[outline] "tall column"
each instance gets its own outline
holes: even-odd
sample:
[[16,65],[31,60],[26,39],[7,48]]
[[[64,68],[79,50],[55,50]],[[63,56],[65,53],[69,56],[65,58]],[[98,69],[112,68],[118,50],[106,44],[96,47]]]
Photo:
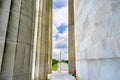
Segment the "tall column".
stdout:
[[50,0],[49,7],[49,39],[48,43],[49,41],[48,45],[49,49],[48,47],[48,73],[52,73],[52,6],[51,6],[52,4],[52,0]]
[[34,46],[37,47],[33,49],[35,49],[35,53],[34,51],[36,57],[34,61],[35,61],[35,71],[33,80],[47,80],[48,68],[48,57],[50,50],[50,48],[51,44],[49,40],[50,40],[50,37],[51,33],[49,36],[49,34],[51,31],[51,26],[50,26],[52,21],[49,21],[51,17],[51,15],[49,14],[52,7],[51,0],[47,1],[49,0],[40,0],[39,3],[39,5],[40,3],[39,8],[38,22],[37,25],[38,23],[37,28],[38,26],[37,30],[37,34],[36,38],[37,37],[36,41],[36,45]]
[[42,18],[41,25],[41,35],[40,50],[40,61],[39,59],[40,63],[39,62],[40,66],[39,68],[40,74],[39,73],[40,77],[40,80],[47,80],[48,70],[48,56],[49,52],[48,54],[49,50],[49,43],[50,45],[49,40],[50,36],[49,38],[50,26],[50,24],[52,21],[50,23],[49,19],[50,21],[49,17],[50,19],[49,14],[49,10],[51,10],[51,8],[52,4],[50,4],[52,0],[47,1],[49,0],[44,0],[43,3],[43,10],[41,18]]
[[[33,43],[32,40],[33,30],[32,30],[34,26],[34,14],[33,16],[35,1],[33,0],[1,0],[0,4],[3,4],[1,5],[0,6],[0,14],[3,14],[1,15],[0,16],[0,26],[1,28],[6,30],[6,32],[5,41],[1,43],[3,44],[4,42],[3,53],[2,63],[0,75],[0,80],[31,80],[31,56]],[[1,34],[0,37],[4,35],[2,34]],[[10,3],[11,3],[11,5],[7,4]],[[0,47],[2,47],[1,44]],[[2,32],[1,30],[0,33]],[[4,15],[3,13],[4,11]]]
[[33,70],[32,74],[33,72],[32,76],[32,80],[39,80],[40,76],[40,71],[39,71],[41,63],[40,65],[40,47],[41,43],[40,45],[41,41],[41,35],[42,21],[43,5],[43,0],[36,0],[36,14],[35,27],[35,31],[34,42],[34,46],[33,55],[34,53],[33,60]]
[[43,8],[42,12],[43,10],[42,14],[41,18],[42,18],[41,24],[40,28],[41,26],[41,30],[40,35],[41,33],[40,42],[40,49],[39,47],[40,51],[40,57],[39,62],[40,60],[39,65],[40,63],[39,70],[39,74],[40,78],[38,79],[42,80],[46,80],[47,79],[47,75],[46,71],[48,64],[47,62],[48,58],[48,34],[49,30],[48,23],[48,18],[47,20],[48,16],[48,7],[47,9],[48,3],[47,5],[48,1],[47,0],[43,0]]
[[75,65],[75,38],[74,35],[75,37],[74,28],[74,10],[73,6],[74,8],[73,3],[74,5],[73,0],[69,0],[69,12],[68,10],[69,14],[69,32],[68,30],[69,34],[69,73],[73,74],[74,73]]
[[7,26],[9,19],[9,15],[11,3],[11,0],[1,0],[0,3],[0,69],[1,69],[3,57],[5,44],[6,36],[7,28],[8,24]]

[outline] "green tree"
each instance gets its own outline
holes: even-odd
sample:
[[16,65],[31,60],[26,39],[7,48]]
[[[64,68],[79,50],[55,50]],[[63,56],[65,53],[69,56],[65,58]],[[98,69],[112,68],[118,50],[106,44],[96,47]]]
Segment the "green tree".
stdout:
[[52,59],[52,65],[53,65],[59,62],[58,60],[54,59]]

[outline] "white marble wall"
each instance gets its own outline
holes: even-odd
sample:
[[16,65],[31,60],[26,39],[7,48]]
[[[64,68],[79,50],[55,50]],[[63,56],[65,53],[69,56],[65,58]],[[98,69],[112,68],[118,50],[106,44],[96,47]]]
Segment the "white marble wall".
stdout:
[[74,7],[75,25],[75,36],[76,54],[76,60],[77,76],[82,80],[119,80],[120,78],[120,68],[119,70],[120,64],[120,0],[74,0]]

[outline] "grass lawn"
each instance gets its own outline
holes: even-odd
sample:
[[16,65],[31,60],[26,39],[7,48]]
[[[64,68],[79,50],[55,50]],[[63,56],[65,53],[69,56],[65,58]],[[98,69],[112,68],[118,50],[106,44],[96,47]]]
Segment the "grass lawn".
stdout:
[[52,65],[52,70],[55,71],[57,70],[58,64],[57,62],[56,64]]

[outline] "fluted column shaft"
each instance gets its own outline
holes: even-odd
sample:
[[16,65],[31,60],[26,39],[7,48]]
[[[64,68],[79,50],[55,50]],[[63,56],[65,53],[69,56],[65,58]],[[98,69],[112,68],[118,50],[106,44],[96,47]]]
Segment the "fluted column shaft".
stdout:
[[[2,63],[0,75],[0,80],[31,80],[31,70],[32,62],[31,64],[32,54],[33,39],[33,35],[34,29],[33,31],[34,25],[34,14],[33,16],[35,1],[33,0],[1,0],[0,4],[0,31],[1,29],[0,34],[1,34],[0,37],[4,36],[4,39],[2,39],[2,44],[4,44],[5,45],[0,45],[1,48],[0,49],[4,49],[2,50],[0,50],[1,51],[0,54],[1,55],[3,54],[2,58],[1,56],[0,58],[2,61]],[[1,33],[3,31],[5,33],[4,35],[2,34]]]
[[0,3],[0,69],[1,69],[3,57],[4,52],[5,42],[7,30],[8,25],[7,25],[9,20],[10,8],[11,4],[11,0],[5,1],[6,0],[1,0]]
[[48,43],[49,41],[48,45],[49,49],[48,47],[48,73],[52,73],[52,6],[51,6],[52,4],[52,0],[50,0],[49,7],[49,39]]
[[37,28],[38,26],[37,33],[37,38],[36,45],[34,46],[38,46],[34,49],[36,49],[35,52],[36,50],[35,55],[36,55],[35,62],[35,67],[34,80],[47,80],[48,68],[48,56],[51,50],[51,42],[48,40],[51,40],[51,33],[50,35],[51,31],[51,25],[52,19],[50,22],[51,15],[49,14],[52,7],[52,4],[50,4],[52,0],[40,0],[39,3],[39,12],[38,19],[38,23]]
[[75,37],[74,28],[74,8],[73,3],[74,5],[73,0],[69,0],[69,73],[74,74],[75,64],[75,38],[74,35]]

